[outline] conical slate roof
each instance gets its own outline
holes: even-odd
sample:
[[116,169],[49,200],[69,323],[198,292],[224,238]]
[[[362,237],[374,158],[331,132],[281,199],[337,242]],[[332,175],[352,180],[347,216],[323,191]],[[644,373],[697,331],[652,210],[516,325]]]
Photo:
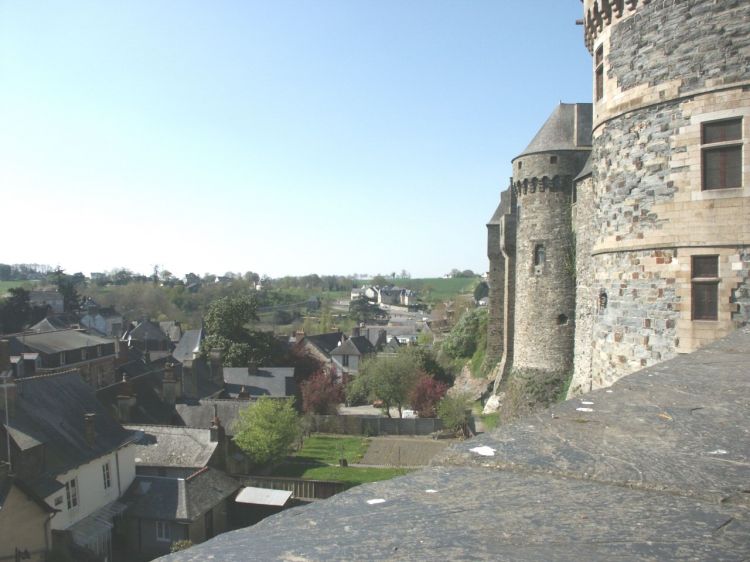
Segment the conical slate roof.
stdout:
[[578,103],[572,104],[560,103],[555,109],[543,126],[523,152],[515,158],[535,153],[566,150],[579,150],[591,147],[592,119],[592,103]]

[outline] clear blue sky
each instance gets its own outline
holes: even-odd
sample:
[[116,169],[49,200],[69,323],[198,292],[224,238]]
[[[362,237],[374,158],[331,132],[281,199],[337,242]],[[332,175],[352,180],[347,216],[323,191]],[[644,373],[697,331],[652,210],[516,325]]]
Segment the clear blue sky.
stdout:
[[486,224],[509,180],[511,158],[523,150],[558,102],[591,101],[590,57],[583,45],[580,0],[376,0],[152,1],[0,1],[0,181],[3,232],[0,263],[44,263],[86,273],[122,267],[146,273],[156,264],[177,274],[252,270],[267,275],[379,273],[407,270],[415,277],[438,276],[454,268],[486,271]]

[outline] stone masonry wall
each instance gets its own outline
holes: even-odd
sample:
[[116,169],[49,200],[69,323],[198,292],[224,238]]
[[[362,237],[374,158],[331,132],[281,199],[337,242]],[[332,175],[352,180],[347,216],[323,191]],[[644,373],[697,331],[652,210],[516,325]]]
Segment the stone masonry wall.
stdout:
[[576,305],[574,359],[574,373],[569,389],[569,397],[591,390],[592,336],[594,317],[598,310],[599,294],[598,288],[594,282],[593,269],[591,265],[591,254],[594,238],[594,231],[593,227],[596,209],[596,197],[592,176],[588,177],[576,183],[576,201],[572,208],[573,229],[575,234],[576,262]]
[[488,325],[486,361],[493,366],[501,360],[503,351],[504,316],[505,272],[505,260],[500,247],[500,225],[491,223],[487,225],[488,233],[489,282]]
[[[572,371],[575,305],[574,260],[570,208],[571,204],[572,178],[581,170],[589,151],[527,154],[514,161],[514,185],[518,198],[518,221],[516,243],[516,286],[514,352],[513,369],[530,369],[559,373]],[[544,246],[544,262],[538,266],[533,263],[536,245]]]

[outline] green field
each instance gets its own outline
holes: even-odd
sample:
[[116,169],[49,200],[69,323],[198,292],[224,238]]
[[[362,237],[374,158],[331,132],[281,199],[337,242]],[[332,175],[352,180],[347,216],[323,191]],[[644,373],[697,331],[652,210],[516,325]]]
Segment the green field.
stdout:
[[409,469],[368,467],[344,467],[338,466],[339,459],[344,458],[351,464],[360,460],[369,446],[369,440],[362,437],[336,436],[325,435],[312,435],[306,439],[300,451],[286,462],[274,469],[272,476],[343,482],[350,487],[364,483],[385,480],[408,473]]
[[0,281],[0,297],[4,296],[7,291],[12,288],[18,287],[22,287],[29,290],[33,287],[34,282],[28,281]]

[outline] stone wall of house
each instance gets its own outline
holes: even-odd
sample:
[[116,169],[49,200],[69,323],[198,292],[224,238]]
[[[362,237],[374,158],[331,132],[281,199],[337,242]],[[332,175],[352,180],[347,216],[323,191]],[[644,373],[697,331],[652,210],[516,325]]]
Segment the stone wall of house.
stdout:
[[732,314],[732,320],[738,326],[743,326],[750,323],[750,249],[745,248],[739,253],[730,259],[730,266],[731,270],[736,272],[739,279],[736,287],[732,289],[731,298],[731,302],[736,307]]
[[[513,182],[517,197],[516,274],[515,320],[513,369],[530,369],[555,373],[568,372],[572,369],[575,307],[574,258],[571,212],[572,179],[582,168],[588,154],[588,150],[524,155],[513,161]],[[539,248],[543,248],[543,258],[538,257]]]

